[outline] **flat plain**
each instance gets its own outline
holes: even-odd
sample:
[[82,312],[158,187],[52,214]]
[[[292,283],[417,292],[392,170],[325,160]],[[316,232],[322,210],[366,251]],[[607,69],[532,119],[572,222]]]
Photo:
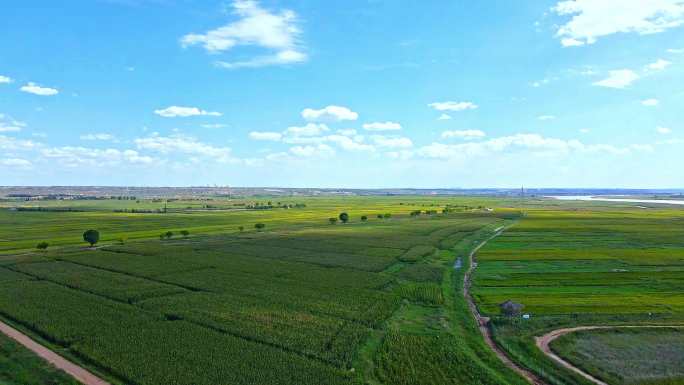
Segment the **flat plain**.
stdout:
[[[369,197],[275,197],[160,200],[142,199],[3,201],[0,211],[0,318],[114,384],[525,384],[523,379],[501,362],[485,343],[463,297],[463,278],[471,251],[505,225],[506,230],[478,251],[472,293],[481,312],[489,317],[494,339],[513,360],[552,384],[583,384],[587,381],[553,363],[534,346],[534,337],[556,328],[579,325],[684,324],[684,210],[657,205],[644,209],[633,205],[469,197]],[[508,299],[522,303],[531,319],[501,316],[498,305]],[[102,240],[93,248],[83,245],[82,232],[92,227],[100,231]],[[581,354],[577,344],[565,343],[558,353],[569,358]],[[621,383],[618,376],[605,375],[608,363],[593,373],[611,383]],[[328,220],[348,212],[349,223]],[[50,243],[46,251],[34,250],[41,240]]]

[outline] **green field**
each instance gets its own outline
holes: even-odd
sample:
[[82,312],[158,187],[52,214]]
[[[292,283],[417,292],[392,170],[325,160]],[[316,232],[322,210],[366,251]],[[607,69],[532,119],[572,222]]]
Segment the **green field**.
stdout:
[[[560,327],[581,325],[684,324],[684,210],[664,207],[637,208],[632,205],[463,197],[389,197],[304,197],[244,199],[179,200],[3,201],[0,211],[0,318],[115,384],[353,384],[358,385],[525,384],[524,380],[503,364],[485,344],[463,298],[462,286],[470,251],[504,225],[507,229],[478,252],[472,292],[480,311],[490,318],[494,340],[518,363],[555,385],[587,384],[586,380],[550,362],[534,345],[534,337]],[[498,305],[509,298],[524,305],[530,319],[501,317]],[[85,247],[81,233],[93,227],[103,234],[97,248]],[[350,222],[331,224],[329,219],[349,212]],[[39,241],[49,242],[47,251],[34,250]],[[612,361],[605,361],[598,370],[608,371]],[[173,232],[171,239],[159,239],[160,233]],[[266,224],[261,232],[253,227],[255,223]],[[180,229],[190,231],[188,238],[179,235]]]
[[[583,325],[639,324],[684,324],[684,210],[676,208],[651,207],[646,209],[621,205],[594,203],[587,207],[575,204],[566,207],[528,208],[523,218],[479,252],[473,291],[481,311],[492,317],[496,340],[521,364],[545,376],[551,384],[586,383],[582,379],[550,363],[534,345],[533,337],[560,327]],[[508,299],[525,305],[524,312],[530,314],[531,320],[511,319],[501,316],[498,305]]]
[[552,343],[551,347],[555,352],[592,375],[612,384],[660,384],[664,385],[684,384],[684,329],[643,329],[618,329],[583,331],[565,335]]
[[66,374],[60,371],[4,335],[0,333],[0,384],[7,385],[77,385],[79,383]]
[[[460,291],[465,268],[453,269],[455,259],[465,257],[469,250],[516,214],[511,210],[483,210],[494,200],[463,198],[376,197],[372,198],[301,198],[300,208],[234,209],[232,201],[226,199],[212,204],[226,206],[225,210],[180,209],[161,213],[115,213],[131,201],[78,201],[78,210],[66,211],[69,201],[40,202],[41,207],[57,208],[61,211],[1,210],[1,215],[10,220],[0,222],[5,255],[0,258],[0,315],[7,321],[116,384],[446,384],[523,384],[487,350],[471,319]],[[101,231],[103,241],[97,250],[80,246],[82,230],[93,227]],[[191,236],[159,240],[158,233],[188,229]],[[352,219],[346,224],[329,224],[328,218],[346,210]],[[43,239],[52,245],[44,252],[26,250]],[[439,214],[407,215],[416,210],[438,210]],[[266,223],[265,231],[255,231],[253,223]],[[127,237],[123,243],[114,240]]]

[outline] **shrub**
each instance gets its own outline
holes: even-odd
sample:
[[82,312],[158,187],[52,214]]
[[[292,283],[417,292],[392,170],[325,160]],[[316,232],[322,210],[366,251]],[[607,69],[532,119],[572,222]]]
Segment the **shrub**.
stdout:
[[241,233],[242,232],[244,231],[244,226],[239,226],[238,229]]
[[332,217],[328,219],[330,224],[334,224],[336,223],[338,219],[333,217]]
[[48,242],[42,241],[37,244],[36,248],[40,250],[45,250],[47,249],[49,245]]
[[265,228],[265,224],[261,223],[258,223],[254,225],[255,229],[259,230],[260,231]]
[[361,216],[361,221],[365,222],[366,220],[367,222],[368,218],[366,215],[362,215],[364,216]]
[[173,237],[174,233],[172,231],[168,231],[164,234],[167,239],[171,239]]
[[187,238],[189,236],[190,232],[187,230],[181,230],[180,233],[184,238]]

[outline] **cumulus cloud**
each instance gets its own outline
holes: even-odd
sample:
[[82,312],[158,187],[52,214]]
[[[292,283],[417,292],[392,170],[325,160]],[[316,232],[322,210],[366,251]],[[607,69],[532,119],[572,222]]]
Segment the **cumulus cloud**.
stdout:
[[282,134],[278,132],[262,132],[254,131],[249,133],[249,137],[254,140],[267,141],[280,141],[282,137]]
[[308,121],[330,121],[335,122],[348,120],[349,121],[354,121],[358,119],[358,113],[355,112],[346,107],[340,106],[330,105],[321,109],[316,109],[306,108],[301,112],[301,116]]
[[330,130],[328,126],[324,124],[309,123],[304,126],[292,126],[287,128],[284,133],[289,136],[300,137],[317,136],[329,131]]
[[168,118],[177,117],[205,116],[222,116],[222,114],[218,112],[214,112],[206,111],[196,107],[170,106],[170,107],[155,110],[154,113],[160,116]]
[[32,164],[30,161],[20,158],[8,158],[0,160],[0,165],[13,168],[31,168]]
[[230,69],[299,63],[307,61],[308,57],[302,48],[299,39],[301,32],[296,13],[286,9],[275,12],[261,7],[258,1],[252,0],[237,0],[232,3],[233,13],[238,20],[202,34],[193,33],[183,36],[180,41],[183,48],[199,44],[208,52],[214,54],[228,51],[238,46],[249,46],[261,48],[270,53],[239,61],[219,61],[215,64]]
[[0,135],[0,149],[5,150],[11,151],[22,150],[30,150],[35,149],[41,147],[41,144],[30,140],[26,140]]
[[351,138],[347,136],[341,135],[329,135],[325,137],[326,141],[334,143],[344,150],[349,151],[367,152],[371,152],[375,151],[375,147],[371,145],[367,144],[361,142],[359,137],[355,138]]
[[670,128],[664,127],[658,127],[657,126],[656,131],[660,134],[666,135],[672,133],[672,131]]
[[452,118],[451,116],[445,113],[443,113],[436,119],[439,120],[451,120]]
[[328,145],[324,144],[317,144],[319,145],[296,146],[290,148],[290,153],[298,157],[312,158],[313,157],[329,157],[335,154],[334,149]]
[[600,38],[619,33],[636,33],[641,35],[659,33],[671,28],[680,26],[684,21],[684,0],[569,0],[558,2],[551,10],[561,17],[570,17],[570,20],[558,28],[556,35],[564,47],[580,46],[588,44],[593,44]]
[[659,71],[663,70],[672,64],[672,62],[662,59],[658,59],[658,60],[654,62],[647,65],[646,68],[649,70],[655,71]]
[[152,135],[144,138],[137,138],[134,141],[138,149],[143,149],[158,152],[164,154],[180,153],[182,154],[213,158],[220,162],[230,162],[234,161],[231,155],[231,149],[227,147],[218,147],[205,143],[199,141],[193,137],[178,134],[167,136],[161,136],[157,134]]
[[659,101],[658,99],[650,98],[651,99],[646,99],[641,101],[641,104],[645,106],[654,107],[659,105]]
[[21,91],[32,94],[42,96],[52,96],[57,94],[60,92],[54,88],[44,87],[32,82],[30,82],[20,88]]
[[593,83],[593,85],[598,86],[619,89],[623,89],[631,85],[632,83],[640,78],[638,74],[631,70],[627,69],[623,69],[619,70],[615,70],[609,71],[609,76],[602,80]]
[[375,135],[370,138],[375,144],[381,147],[390,148],[409,148],[413,146],[413,142],[409,138],[405,137],[388,137],[379,135]]
[[455,138],[464,139],[468,140],[481,138],[486,136],[485,132],[478,130],[474,130],[454,130],[446,131],[442,132],[441,137],[446,139],[451,138]]
[[139,164],[148,165],[156,161],[153,157],[140,155],[137,151],[132,150],[106,149],[99,149],[83,147],[68,146],[60,147],[46,148],[40,151],[43,157],[57,160],[63,165],[69,167],[77,167],[85,165],[100,166],[112,166],[120,164],[124,162],[132,164]]
[[538,134],[517,134],[513,135],[495,138],[485,141],[454,144],[433,143],[418,149],[417,154],[422,157],[444,159],[472,156],[483,156],[501,152],[518,150],[533,154],[562,154],[574,152],[597,153],[605,153],[615,155],[621,155],[636,151],[650,150],[651,146],[638,145],[623,147],[601,144],[587,145],[576,139],[568,140],[544,137]]
[[7,115],[0,113],[0,132],[17,132],[22,130],[26,125],[25,123],[16,120]]
[[366,130],[373,131],[386,131],[399,130],[402,128],[400,124],[395,122],[387,121],[385,122],[380,122],[366,123],[361,126]]
[[357,131],[354,129],[339,129],[341,130],[337,130],[337,133],[341,135],[349,136],[353,136],[357,134]]
[[464,102],[447,101],[445,102],[436,102],[428,104],[428,106],[438,111],[462,111],[472,109],[476,109],[479,107],[473,103],[468,101]]
[[12,82],[12,80],[11,78],[6,76],[0,75],[0,84],[7,84]]
[[81,140],[98,141],[111,141],[116,139],[113,135],[106,133],[92,133],[94,134],[89,134],[81,135],[80,138]]

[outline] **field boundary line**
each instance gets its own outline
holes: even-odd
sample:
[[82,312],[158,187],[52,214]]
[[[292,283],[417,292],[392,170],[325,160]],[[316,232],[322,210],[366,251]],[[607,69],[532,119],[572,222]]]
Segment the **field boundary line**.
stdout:
[[464,276],[463,283],[463,294],[467,302],[471,312],[486,343],[504,365],[516,372],[530,383],[536,385],[547,385],[540,378],[530,371],[520,366],[511,359],[495,342],[492,337],[489,327],[489,318],[481,315],[470,292],[471,282],[471,276],[477,265],[475,258],[475,254],[490,241],[504,232],[508,226],[501,226],[494,230],[494,234],[478,244],[468,255],[469,266]]
[[684,325],[595,325],[591,326],[583,326],[564,328],[553,330],[541,336],[535,337],[535,344],[545,355],[564,367],[572,371],[586,379],[598,385],[608,385],[608,384],[585,372],[559,356],[550,348],[550,343],[562,336],[579,331],[615,329],[620,328],[684,328]]
[[0,331],[10,338],[23,346],[54,366],[59,369],[65,372],[84,385],[111,385],[108,382],[96,376],[84,368],[70,361],[44,346],[38,343],[16,329],[1,321],[0,322]]

